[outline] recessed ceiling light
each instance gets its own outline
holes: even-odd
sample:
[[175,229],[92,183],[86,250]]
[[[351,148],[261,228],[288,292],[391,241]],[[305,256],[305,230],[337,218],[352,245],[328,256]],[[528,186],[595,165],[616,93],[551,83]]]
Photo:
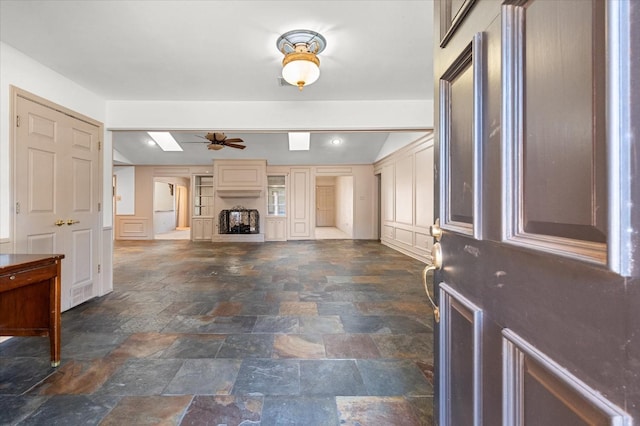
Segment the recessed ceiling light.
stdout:
[[158,144],[163,151],[183,151],[182,147],[181,147],[169,132],[147,132],[150,137]]
[[341,142],[342,141],[338,138],[334,138],[336,139],[331,140],[331,144],[335,145],[339,145]]

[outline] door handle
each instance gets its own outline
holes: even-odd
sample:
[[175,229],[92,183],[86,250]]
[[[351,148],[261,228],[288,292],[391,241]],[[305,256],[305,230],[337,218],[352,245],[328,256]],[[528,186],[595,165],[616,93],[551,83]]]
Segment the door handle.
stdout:
[[[423,284],[425,291],[432,306],[435,321],[439,324],[440,316],[439,308],[436,304],[431,296],[428,288],[427,279],[428,274],[433,272],[442,268],[442,251],[441,246],[439,242],[435,242],[431,250],[432,264],[425,267],[422,274]],[[437,221],[434,227],[438,225]],[[435,289],[435,282],[434,287]]]
[[438,217],[435,221],[434,225],[430,226],[429,231],[431,236],[438,242],[441,240],[443,232],[440,226],[440,221]]
[[61,219],[57,220],[54,224],[59,227],[64,225],[66,222],[63,220],[59,220]]
[[66,221],[66,224],[70,226],[71,225],[78,223],[80,223],[80,221],[78,220],[71,220],[71,219]]

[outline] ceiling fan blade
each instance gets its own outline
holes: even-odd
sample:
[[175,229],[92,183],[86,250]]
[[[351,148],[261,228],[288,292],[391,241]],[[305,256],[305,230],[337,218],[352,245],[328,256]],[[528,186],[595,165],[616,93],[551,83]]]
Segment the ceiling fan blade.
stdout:
[[228,138],[224,140],[226,141],[224,142],[239,143],[244,143],[243,139],[239,138]]
[[220,144],[212,143],[208,145],[208,149],[211,150],[217,150],[215,151],[222,149],[224,146]]
[[[194,135],[197,137],[201,138],[205,140],[209,140],[208,137],[207,137],[199,135]],[[208,132],[207,136],[210,134]]]
[[246,146],[233,143],[229,143],[225,141],[224,145],[227,146],[239,149],[245,149],[246,147]]

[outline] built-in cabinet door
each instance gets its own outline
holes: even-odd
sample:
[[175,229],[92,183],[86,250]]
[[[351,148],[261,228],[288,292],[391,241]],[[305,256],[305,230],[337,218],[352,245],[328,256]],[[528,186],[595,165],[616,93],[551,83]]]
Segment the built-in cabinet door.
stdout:
[[266,220],[265,241],[286,241],[286,225],[287,221],[286,217],[267,217]]
[[640,377],[637,373],[640,347],[637,336],[640,276],[636,252],[638,207],[632,202],[640,193],[640,172],[635,165],[640,156],[632,140],[633,128],[638,129],[640,94],[634,82],[638,73],[640,11],[631,0],[538,0],[474,1],[436,0],[435,86],[436,212],[442,231],[435,250],[441,249],[442,266],[434,276],[441,317],[436,329],[437,418],[440,425],[629,425],[640,420]]
[[192,220],[192,225],[191,230],[192,236],[192,240],[204,240],[211,241],[212,237],[213,223],[213,218],[198,218],[194,217]]
[[74,117],[19,95],[16,98],[18,121],[16,125],[15,152],[16,211],[15,220],[16,227],[15,252],[22,253],[65,254],[62,266],[61,297],[62,310],[66,310],[98,295],[99,274],[101,180],[100,145],[101,128],[94,123]]

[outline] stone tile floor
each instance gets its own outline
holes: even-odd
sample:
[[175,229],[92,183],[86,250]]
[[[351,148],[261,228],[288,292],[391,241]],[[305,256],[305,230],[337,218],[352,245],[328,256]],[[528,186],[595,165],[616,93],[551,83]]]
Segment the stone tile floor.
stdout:
[[62,314],[62,365],[56,369],[49,368],[48,338],[13,338],[0,344],[0,424],[30,425],[145,425],[432,425],[433,359],[432,315],[420,281],[423,264],[374,241],[328,240],[275,243],[195,243],[188,241],[116,241],[114,253],[114,291]]

